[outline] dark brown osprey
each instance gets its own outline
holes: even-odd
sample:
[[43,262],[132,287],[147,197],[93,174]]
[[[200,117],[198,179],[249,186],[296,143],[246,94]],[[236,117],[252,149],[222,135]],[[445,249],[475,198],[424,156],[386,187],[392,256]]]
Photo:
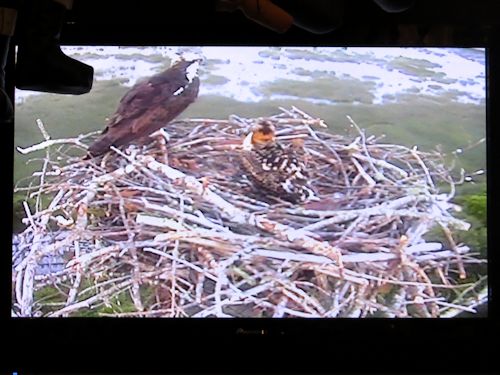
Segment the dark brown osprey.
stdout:
[[118,108],[99,138],[89,147],[88,152],[91,157],[101,155],[108,151],[110,146],[116,147],[128,144],[135,140],[146,137],[165,126],[187,108],[198,96],[200,82],[197,73],[198,65],[201,59],[187,60],[182,59],[166,70],[134,85],[123,97],[120,102]]

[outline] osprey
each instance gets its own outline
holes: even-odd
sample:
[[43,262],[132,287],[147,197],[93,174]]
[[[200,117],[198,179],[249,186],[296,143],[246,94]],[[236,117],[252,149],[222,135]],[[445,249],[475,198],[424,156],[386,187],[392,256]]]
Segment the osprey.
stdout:
[[302,139],[292,140],[292,144],[286,147],[276,141],[275,128],[273,124],[267,120],[259,120],[254,126],[243,142],[243,150],[241,156],[241,160],[243,168],[249,175],[256,185],[284,200],[294,203],[302,202],[315,197],[313,191],[310,187],[308,175],[305,160]]
[[165,126],[187,108],[198,96],[200,82],[197,73],[200,59],[187,60],[181,59],[166,70],[151,77],[145,81],[140,82],[133,86],[123,97],[120,101],[118,108],[99,138],[89,147],[88,152],[91,157],[101,155],[108,151],[110,146],[116,147],[128,144],[132,141],[146,137]]

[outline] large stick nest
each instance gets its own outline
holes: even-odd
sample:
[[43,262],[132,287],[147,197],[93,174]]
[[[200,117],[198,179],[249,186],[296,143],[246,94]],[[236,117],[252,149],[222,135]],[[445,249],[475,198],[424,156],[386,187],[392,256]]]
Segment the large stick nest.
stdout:
[[[466,230],[469,225],[453,216],[454,182],[440,152],[425,152],[399,145],[382,143],[374,137],[369,137],[348,117],[356,136],[334,135],[321,129],[322,122],[293,107],[269,118],[278,128],[278,140],[286,144],[298,136],[303,138],[313,185],[320,200],[298,205],[287,203],[255,187],[243,173],[239,163],[239,147],[253,120],[233,116],[228,120],[190,119],[174,121],[142,145],[114,150],[102,157],[86,161],[72,155],[75,148],[86,147],[88,136],[64,140],[49,140],[21,152],[45,149],[46,157],[42,170],[34,175],[40,183],[27,191],[36,202],[30,206],[25,203],[27,229],[15,238],[13,272],[13,314],[24,316],[80,316],[93,311],[99,315],[127,316],[262,317],[357,317],[374,316],[397,317],[443,317],[450,311],[470,311],[475,289],[468,285],[460,285],[469,265],[478,262],[467,246],[455,243],[452,233],[457,229]],[[425,236],[432,228],[439,228],[447,240],[443,243],[426,241]],[[52,297],[38,291],[54,290]]]

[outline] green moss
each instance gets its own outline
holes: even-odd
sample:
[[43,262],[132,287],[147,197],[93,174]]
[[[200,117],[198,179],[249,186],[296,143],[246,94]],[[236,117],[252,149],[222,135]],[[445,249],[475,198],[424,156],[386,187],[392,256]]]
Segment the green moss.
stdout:
[[285,52],[288,58],[293,59],[291,60],[300,59],[318,61],[322,62],[323,61],[328,61],[329,57],[319,52],[308,50],[297,49],[287,48]]
[[101,59],[106,58],[106,56],[98,54],[99,53],[85,52],[75,52],[71,54],[72,57],[79,60],[97,59]]
[[300,98],[326,99],[338,103],[347,103],[358,102],[367,104],[372,102],[374,97],[371,91],[374,87],[376,83],[346,78],[342,79],[332,76],[327,79],[323,78],[309,81],[300,81],[285,79],[280,79],[270,82],[262,84],[258,89],[260,93],[268,97],[277,94],[293,96]]
[[282,54],[281,50],[282,49],[273,47],[259,52],[258,54],[260,57],[273,59],[274,60],[279,60]]
[[[457,244],[464,244],[470,247],[473,253],[479,253],[480,258],[486,259],[488,246],[487,241],[486,211],[487,203],[487,197],[485,192],[479,194],[467,195],[458,197],[454,200],[463,208],[463,211],[455,215],[460,218],[471,224],[470,230],[464,231],[455,231],[453,234],[454,239]],[[457,280],[457,282],[464,283],[474,282],[487,273],[487,266],[484,264],[472,265],[467,268],[468,271],[467,278],[462,280]],[[435,241],[447,244],[447,240],[440,227],[434,227],[425,237],[427,241]]]
[[430,84],[432,85],[428,85],[428,88],[434,90],[443,90],[443,86],[434,84]]
[[214,71],[213,70],[214,68],[219,65],[225,65],[229,63],[229,61],[227,58],[226,60],[220,59],[206,59],[200,67],[208,72]]
[[151,286],[145,285],[141,285],[140,290],[141,299],[143,303],[144,306],[150,306],[156,303],[156,291],[157,287],[155,286],[149,285]]
[[487,228],[482,226],[476,226],[467,231],[462,231],[457,234],[457,241],[463,243],[467,245],[475,252],[479,252],[481,258],[486,259],[487,255]]
[[128,290],[126,290],[109,299],[107,304],[105,306],[104,304],[94,309],[96,314],[99,315],[104,313],[109,314],[119,313],[132,312],[137,311]]
[[448,78],[445,73],[441,72],[437,73],[434,73],[433,77],[432,75],[432,80],[437,83],[446,84],[451,84],[457,82],[457,80],[456,79]]
[[456,203],[462,206],[463,211],[459,216],[471,224],[471,228],[467,231],[459,231],[457,234],[457,241],[464,243],[471,247],[475,251],[479,251],[482,258],[486,258],[487,252],[487,196],[485,192],[484,193],[461,196],[456,198]]
[[471,216],[478,220],[482,225],[486,226],[487,212],[487,197],[486,193],[481,193],[483,194],[478,194],[467,196],[457,198],[457,203],[462,205],[467,215]]
[[313,71],[299,67],[292,70],[291,73],[294,74],[306,77],[313,79],[329,79],[333,76],[336,74],[333,72],[329,72],[322,70],[315,70]]
[[305,69],[301,67],[291,70],[293,74],[297,74],[299,76],[309,77],[311,76],[311,72],[309,69]]
[[281,53],[286,55],[288,58],[296,60],[299,59],[323,62],[333,62],[356,63],[364,62],[377,63],[385,63],[385,61],[374,57],[374,55],[369,53],[359,53],[350,54],[347,50],[341,49],[331,51],[327,54],[321,51],[315,49],[311,50],[307,50],[295,48],[287,48]]
[[400,56],[393,59],[387,63],[387,68],[390,70],[394,69],[404,74],[420,77],[434,77],[438,74],[431,69],[441,66],[439,64],[433,63],[423,59],[418,59]]
[[[126,290],[106,300],[106,303],[100,303],[85,310],[79,310],[71,315],[75,317],[99,317],[103,314],[114,314],[132,312],[137,312],[136,308],[128,290]],[[141,286],[140,291],[141,296],[144,306],[149,306],[155,302],[154,292],[154,288]],[[81,297],[81,299],[89,298],[90,296]]]
[[[130,295],[129,290],[125,290],[120,293],[107,299],[106,303],[98,302],[94,305],[86,309],[80,309],[70,314],[71,317],[99,317],[103,314],[111,314],[131,312],[135,312],[136,308]],[[35,292],[35,302],[42,313],[47,314],[62,308],[67,299],[67,287],[60,285],[57,288],[53,286],[48,286],[41,288]],[[76,302],[85,300],[95,295],[98,291],[93,286],[93,282],[89,277],[82,280],[79,290],[80,293]],[[146,286],[142,285],[140,288],[140,293],[143,304],[146,307],[156,303],[155,294],[156,287],[152,286]],[[84,289],[88,289],[85,293],[81,293]]]
[[34,301],[35,305],[44,316],[63,307],[68,297],[61,291],[65,288],[57,288],[53,286],[46,286],[34,291]]
[[34,292],[34,301],[38,303],[50,303],[65,302],[67,297],[58,289],[52,286],[46,286],[39,289]]
[[[130,60],[139,60],[151,63],[163,63],[167,66],[170,66],[170,59],[160,54],[146,55],[136,53],[131,55],[125,54],[120,54],[112,55],[117,59],[129,61]],[[102,59],[105,56],[101,56]]]
[[223,76],[217,75],[212,74],[203,79],[203,84],[206,85],[222,85],[230,81],[229,80],[229,79]]

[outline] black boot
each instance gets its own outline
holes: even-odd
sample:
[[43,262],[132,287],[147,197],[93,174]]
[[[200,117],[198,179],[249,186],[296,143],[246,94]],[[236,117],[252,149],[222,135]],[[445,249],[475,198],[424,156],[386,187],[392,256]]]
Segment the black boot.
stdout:
[[9,50],[9,43],[10,37],[5,35],[0,35],[0,123],[4,123],[11,122],[13,118],[13,106],[11,101],[9,97],[5,91],[5,68],[8,54]]
[[61,29],[62,29],[66,10],[64,6],[52,0],[31,0],[26,2],[24,12],[20,14],[20,20],[23,27],[18,48],[16,70],[16,87],[20,89],[75,95],[87,93],[91,89],[93,81],[93,71],[92,67],[69,57],[61,51],[59,42]]

